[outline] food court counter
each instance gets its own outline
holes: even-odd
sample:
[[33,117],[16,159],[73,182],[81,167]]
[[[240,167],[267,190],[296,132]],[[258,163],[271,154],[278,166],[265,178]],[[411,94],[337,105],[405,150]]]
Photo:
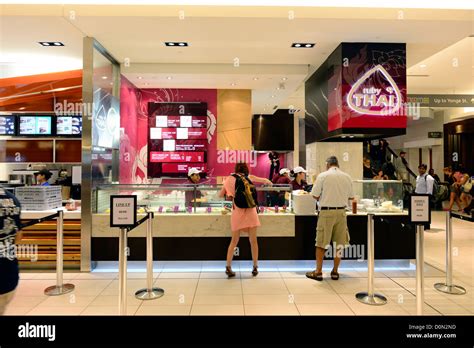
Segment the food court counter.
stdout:
[[[224,260],[231,235],[230,228],[230,214],[212,213],[156,213],[153,222],[154,260]],[[317,214],[301,215],[286,213],[265,212],[259,215],[261,224],[257,232],[259,239],[259,257],[263,260],[282,260],[315,259],[315,245]],[[408,216],[406,212],[400,213],[377,213],[374,220],[375,236],[375,259],[411,259],[415,257],[415,231],[408,223]],[[99,213],[92,216],[93,227],[91,249],[93,261],[118,260],[118,228],[109,228],[110,218],[108,213]],[[352,245],[364,249],[366,258],[367,228],[367,213],[363,212],[355,214],[348,212],[348,224]],[[129,260],[145,260],[146,224],[142,224],[128,233],[128,244],[130,248]],[[251,260],[250,246],[246,237],[239,244],[239,255],[234,259]],[[139,220],[145,214],[138,214]]]

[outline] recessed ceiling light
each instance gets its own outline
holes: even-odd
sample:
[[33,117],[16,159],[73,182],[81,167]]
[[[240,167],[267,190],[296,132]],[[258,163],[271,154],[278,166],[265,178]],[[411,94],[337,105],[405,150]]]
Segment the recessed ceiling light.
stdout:
[[237,84],[235,83],[231,83],[231,86],[235,86]]
[[291,47],[296,48],[313,48],[315,45],[315,43],[293,43],[291,46]]
[[344,135],[342,135],[341,138],[346,138],[346,136]]
[[141,76],[136,77],[140,80],[144,78]]
[[275,88],[278,90],[280,90],[280,87]]
[[282,77],[281,80],[283,81],[285,81],[289,78],[285,77]]
[[260,78],[257,77],[254,77],[253,80],[256,81]]
[[349,138],[354,138],[354,135],[350,135]]
[[270,96],[273,98],[275,98],[275,95]]
[[50,47],[54,47],[54,46],[56,47],[63,46],[65,45],[61,42],[38,42],[40,45]]
[[109,77],[106,76],[102,76],[102,79],[105,80]]
[[170,76],[168,76],[167,79],[170,80],[173,78]]
[[165,46],[174,47],[187,47],[188,45],[188,43],[186,42],[165,42]]
[[425,64],[420,64],[420,68],[425,68],[428,66]]
[[25,107],[20,107],[19,110],[23,110],[27,108]]

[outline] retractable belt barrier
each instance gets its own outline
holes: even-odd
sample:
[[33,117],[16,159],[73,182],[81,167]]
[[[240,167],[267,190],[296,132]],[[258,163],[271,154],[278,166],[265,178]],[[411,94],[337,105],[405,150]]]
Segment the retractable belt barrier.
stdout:
[[66,283],[65,285],[63,282],[63,253],[64,255],[63,246],[63,235],[64,213],[62,210],[59,210],[55,213],[38,219],[34,219],[29,221],[21,226],[22,229],[42,222],[57,219],[57,237],[56,266],[56,285],[48,287],[44,290],[44,294],[50,296],[55,296],[65,294],[70,292],[74,290],[75,286],[72,284]]

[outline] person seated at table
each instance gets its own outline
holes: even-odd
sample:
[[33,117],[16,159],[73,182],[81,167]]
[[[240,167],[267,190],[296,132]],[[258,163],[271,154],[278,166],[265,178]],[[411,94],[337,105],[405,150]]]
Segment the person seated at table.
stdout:
[[292,190],[305,190],[308,185],[308,184],[305,180],[307,171],[302,167],[301,166],[297,166],[290,172],[294,179],[295,180],[291,181]]
[[35,172],[34,174],[36,178],[37,185],[42,186],[50,186],[50,183],[47,181],[51,178],[52,174],[51,172],[46,169],[43,169],[38,172]]

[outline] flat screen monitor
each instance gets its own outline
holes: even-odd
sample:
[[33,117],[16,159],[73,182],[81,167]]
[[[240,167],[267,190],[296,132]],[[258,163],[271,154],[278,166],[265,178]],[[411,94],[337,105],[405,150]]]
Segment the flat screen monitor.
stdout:
[[15,135],[15,128],[16,130],[15,123],[15,116],[9,115],[7,116],[0,116],[0,135]]
[[52,129],[52,116],[49,115],[43,116],[34,115],[36,116],[31,116],[21,115],[23,116],[18,116],[19,120],[19,124],[18,135],[39,136],[50,136],[53,134]]
[[294,115],[290,114],[287,112],[282,112],[271,115],[254,115],[252,121],[252,141],[255,151],[294,151]]
[[57,116],[56,121],[56,135],[61,136],[80,136],[82,133],[82,118],[79,114],[78,116]]

